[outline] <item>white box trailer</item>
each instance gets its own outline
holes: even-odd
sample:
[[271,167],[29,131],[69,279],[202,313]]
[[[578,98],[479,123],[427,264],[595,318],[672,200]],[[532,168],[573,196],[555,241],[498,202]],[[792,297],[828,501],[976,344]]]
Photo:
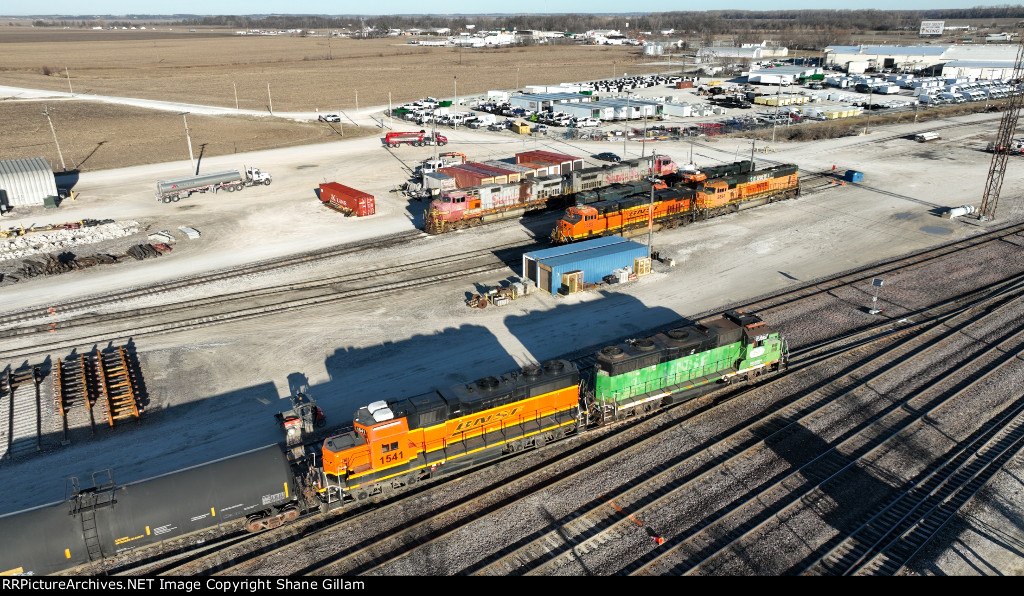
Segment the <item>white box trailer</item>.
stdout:
[[663,108],[663,113],[668,116],[685,117],[690,117],[692,114],[692,106],[688,104],[666,104]]

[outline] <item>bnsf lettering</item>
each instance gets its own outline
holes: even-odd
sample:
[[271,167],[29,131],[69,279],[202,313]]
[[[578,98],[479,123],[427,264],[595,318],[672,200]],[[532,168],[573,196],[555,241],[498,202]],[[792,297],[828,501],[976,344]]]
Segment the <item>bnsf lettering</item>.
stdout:
[[517,407],[512,410],[497,412],[487,416],[464,421],[456,428],[454,432],[460,432],[488,424],[493,421],[498,421],[514,415],[520,411],[521,407]]

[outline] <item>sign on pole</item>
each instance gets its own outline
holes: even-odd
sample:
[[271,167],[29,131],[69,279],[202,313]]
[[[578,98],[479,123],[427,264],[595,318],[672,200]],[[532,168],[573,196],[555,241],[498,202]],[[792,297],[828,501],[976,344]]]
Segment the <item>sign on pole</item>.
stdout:
[[944,27],[944,21],[922,21],[920,27],[919,35],[942,35]]

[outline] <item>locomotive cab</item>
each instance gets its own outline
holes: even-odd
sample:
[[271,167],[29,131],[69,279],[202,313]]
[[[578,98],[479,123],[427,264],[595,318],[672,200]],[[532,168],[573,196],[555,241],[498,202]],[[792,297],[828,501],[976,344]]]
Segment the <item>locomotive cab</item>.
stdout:
[[598,217],[598,212],[594,207],[577,205],[567,208],[565,215],[557,222],[552,237],[552,242],[557,244],[566,243],[582,237],[588,236],[594,232],[595,224]]
[[358,410],[354,419],[354,430],[346,434],[328,438],[323,445],[323,468],[325,473],[341,477],[364,472],[407,462],[415,457],[416,451],[408,446],[408,425],[405,418],[396,418],[386,402],[378,401]]

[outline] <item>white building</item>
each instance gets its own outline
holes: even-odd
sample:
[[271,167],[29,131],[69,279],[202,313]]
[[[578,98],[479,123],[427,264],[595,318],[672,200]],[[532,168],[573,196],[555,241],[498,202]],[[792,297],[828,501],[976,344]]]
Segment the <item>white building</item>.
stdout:
[[934,67],[941,67],[942,73],[957,76],[976,76],[980,78],[1009,79],[1018,49],[1016,44],[998,44],[994,45],[910,46],[830,46],[825,49],[825,64],[847,69],[854,66],[857,70],[874,69],[913,72]]

